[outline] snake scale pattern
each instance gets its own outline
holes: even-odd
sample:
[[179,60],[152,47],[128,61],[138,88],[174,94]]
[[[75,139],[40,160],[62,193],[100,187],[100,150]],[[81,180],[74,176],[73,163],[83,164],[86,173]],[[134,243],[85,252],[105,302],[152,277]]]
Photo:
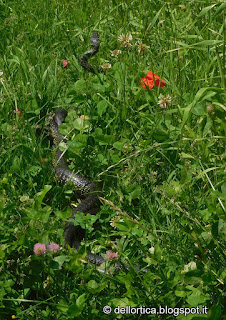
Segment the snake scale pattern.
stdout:
[[[73,173],[68,167],[66,162],[63,156],[63,152],[60,151],[58,147],[60,142],[64,140],[59,131],[59,126],[65,121],[65,114],[61,109],[57,109],[50,123],[50,133],[53,139],[54,144],[57,148],[54,163],[55,172],[58,179],[65,185],[69,180],[75,185],[78,190],[79,196],[83,201],[75,208],[73,210],[72,216],[69,218],[75,220],[77,215],[82,212],[85,214],[96,214],[100,209],[100,202],[98,196],[98,189],[96,185],[81,175]],[[88,61],[88,59],[95,55],[99,50],[100,42],[98,32],[93,32],[90,42],[92,48],[85,52],[81,57],[80,62],[83,68],[88,71],[94,73],[98,72],[102,74],[103,70],[99,67],[93,67]],[[85,230],[79,226],[75,226],[71,221],[66,226],[64,233],[65,243],[72,247],[79,249],[81,241],[85,235]],[[106,260],[100,256],[88,253],[86,257],[87,260],[98,266]]]

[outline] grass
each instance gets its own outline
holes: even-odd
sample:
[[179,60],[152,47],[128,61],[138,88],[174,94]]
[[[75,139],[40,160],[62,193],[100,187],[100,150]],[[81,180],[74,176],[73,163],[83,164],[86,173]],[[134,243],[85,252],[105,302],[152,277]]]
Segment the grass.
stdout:
[[[225,206],[226,192],[225,169],[225,137],[226,129],[224,64],[225,66],[224,1],[218,1],[103,1],[20,1],[0,1],[0,131],[1,135],[0,158],[1,177],[0,182],[1,245],[0,306],[0,319],[147,319],[147,315],[103,314],[104,305],[126,307],[162,307],[176,308],[165,314],[153,314],[153,319],[185,318],[184,313],[177,316],[178,308],[208,307],[208,315],[188,314],[185,319],[221,319],[223,311],[225,268]],[[74,187],[70,184],[63,186],[55,179],[52,163],[54,152],[48,137],[49,115],[58,108],[67,111],[68,115],[60,130],[69,139],[62,146],[71,169],[100,184],[103,193],[101,211],[97,214],[98,226],[93,227],[94,219],[81,217],[81,223],[86,225],[86,237],[80,250],[64,249],[55,254],[48,252],[42,256],[36,256],[33,251],[34,244],[55,242],[64,247],[63,230],[72,210],[69,204],[77,202]],[[113,66],[102,75],[88,74],[80,65],[80,55],[90,48],[89,42],[93,29],[99,32],[101,43],[99,53],[92,59],[92,63],[98,65],[109,63]],[[107,250],[118,251],[120,264],[131,267],[116,272],[114,259],[107,264],[108,273],[101,273],[93,266],[83,262],[87,250],[104,256]],[[165,80],[166,86],[143,89],[139,80],[151,70]],[[117,38],[122,34],[132,34],[131,48],[122,47]],[[169,94],[171,100],[164,109],[158,102]],[[147,45],[146,52],[138,53],[138,42]],[[110,54],[117,48],[122,53],[115,57]],[[62,59],[68,60],[68,68],[63,68]],[[148,272],[136,269],[137,264]]]

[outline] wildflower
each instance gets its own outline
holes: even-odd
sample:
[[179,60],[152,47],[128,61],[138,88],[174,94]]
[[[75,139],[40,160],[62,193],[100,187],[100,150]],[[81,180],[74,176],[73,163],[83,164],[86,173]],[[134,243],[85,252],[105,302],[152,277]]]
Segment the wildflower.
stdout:
[[137,45],[138,48],[137,49],[139,53],[145,53],[146,52],[148,48],[151,48],[145,44],[144,44],[139,41],[138,41],[136,45]]
[[12,173],[9,173],[8,176],[11,177],[12,175]]
[[60,246],[57,244],[53,242],[49,243],[47,246],[47,250],[52,252],[56,253],[60,251]]
[[45,162],[44,158],[41,158],[43,165]]
[[2,76],[3,76],[3,73],[0,69],[0,81],[3,85],[4,80]]
[[119,217],[121,216],[115,216],[115,217],[111,219],[110,224],[112,227],[116,228],[115,222],[116,223],[120,222],[124,222],[125,221],[121,218]]
[[149,248],[149,252],[152,254],[154,254],[155,250],[154,246],[151,246],[153,247]]
[[36,256],[40,256],[45,254],[46,252],[46,248],[45,244],[40,243],[36,243],[34,246],[34,249],[33,250]]
[[27,202],[29,200],[29,196],[23,195],[25,196],[21,196],[20,199],[21,202]]
[[104,63],[104,65],[102,67],[103,70],[110,69],[111,68],[111,64],[107,63]]
[[158,104],[161,108],[166,108],[170,105],[171,101],[171,97],[170,95],[164,96],[161,94],[160,93]]
[[130,43],[132,40],[132,35],[130,34],[122,34],[118,37],[118,41],[121,42],[121,46],[126,48],[128,49],[133,45]]
[[112,51],[111,56],[114,56],[115,57],[119,55],[120,53],[121,55],[121,50],[116,49]]
[[16,319],[16,316],[14,315],[11,316],[12,319]]
[[43,288],[46,288],[51,285],[52,281],[51,282],[51,277],[48,275],[46,279],[43,284]]
[[197,268],[196,262],[192,261],[191,262],[184,266],[184,271],[185,273],[191,271],[198,269]]
[[66,68],[68,65],[68,60],[66,60],[62,59],[63,64],[63,68]]
[[86,115],[82,115],[79,117],[83,120],[89,120],[90,118]]
[[143,88],[146,89],[148,88],[151,89],[156,85],[157,86],[163,87],[167,84],[157,75],[155,73],[153,78],[153,72],[151,71],[149,71],[146,76],[146,77],[141,79],[141,83]]
[[17,109],[17,113],[20,117],[22,114],[22,113],[20,109]]
[[119,257],[118,256],[118,252],[113,252],[110,250],[109,249],[106,253],[105,259],[111,259]]
[[209,104],[211,105],[208,105],[206,109],[208,113],[213,113],[214,112],[214,108],[213,104]]

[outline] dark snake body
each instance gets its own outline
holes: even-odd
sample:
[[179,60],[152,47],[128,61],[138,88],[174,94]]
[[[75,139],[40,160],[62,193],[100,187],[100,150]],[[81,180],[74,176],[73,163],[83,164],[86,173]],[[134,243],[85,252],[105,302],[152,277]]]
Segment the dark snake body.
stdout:
[[94,67],[90,64],[88,62],[88,58],[90,58],[96,54],[99,50],[100,43],[99,36],[97,32],[94,32],[92,35],[90,42],[92,49],[89,50],[84,53],[81,57],[80,62],[83,68],[89,71],[89,72],[96,73],[97,70],[99,73],[103,73],[103,69],[100,67]]
[[[76,220],[76,216],[80,213],[89,214],[87,213],[94,214],[100,210],[100,201],[98,197],[99,191],[97,185],[81,175],[73,173],[68,167],[63,155],[64,154],[58,147],[60,142],[64,140],[59,131],[59,126],[65,121],[65,114],[61,109],[57,109],[54,115],[50,122],[50,132],[57,150],[54,160],[54,167],[57,178],[64,184],[70,181],[78,188],[78,192],[82,202],[74,209],[70,219]],[[102,73],[103,69],[99,67],[94,67],[88,63],[88,59],[96,54],[99,50],[100,42],[99,37],[97,32],[94,32],[91,38],[90,43],[92,48],[84,53],[81,57],[80,62],[83,68],[93,73],[97,72]],[[81,241],[85,235],[85,230],[79,226],[75,226],[71,221],[66,226],[64,232],[64,236],[66,244],[77,249],[79,249]],[[86,256],[86,259],[95,265],[99,266],[105,262],[104,258],[89,252]],[[115,270],[121,270],[123,267],[121,263],[117,262],[115,264]],[[134,266],[135,269],[139,270],[140,266]],[[143,273],[147,271],[147,269],[142,269]],[[127,266],[123,266],[127,269],[131,268]],[[104,272],[103,270],[98,269],[99,271]]]
[[[69,180],[77,187],[80,198],[82,198],[82,202],[74,209],[72,215],[69,219],[76,219],[76,215],[82,212],[85,214],[91,213],[92,214],[97,213],[100,209],[100,202],[98,196],[98,190],[97,186],[86,178],[81,175],[73,173],[68,167],[66,162],[63,157],[63,152],[60,151],[58,147],[59,143],[64,140],[59,131],[59,127],[64,121],[65,117],[64,112],[59,108],[55,113],[50,123],[50,132],[53,139],[54,143],[57,148],[56,154],[54,160],[54,166],[56,175],[59,180],[65,185]],[[93,73],[100,72],[104,71],[99,67],[94,67],[88,63],[88,58],[92,57],[98,52],[100,43],[99,37],[97,32],[94,32],[91,38],[90,43],[92,48],[84,53],[81,57],[80,62],[83,68]],[[85,230],[79,226],[75,226],[71,221],[66,226],[64,233],[65,242],[70,246],[78,249],[81,241],[85,235]],[[89,261],[98,266],[102,264],[106,260],[100,256],[88,253],[86,257]]]

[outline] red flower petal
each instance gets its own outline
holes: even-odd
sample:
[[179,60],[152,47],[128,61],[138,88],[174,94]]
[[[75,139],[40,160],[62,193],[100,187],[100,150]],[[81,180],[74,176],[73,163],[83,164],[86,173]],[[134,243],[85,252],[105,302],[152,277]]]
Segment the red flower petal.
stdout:
[[150,88],[148,89],[152,89],[154,86],[154,82],[155,81],[144,78],[142,78],[141,81],[142,87],[145,89]]
[[66,68],[68,64],[68,60],[66,60],[62,59],[63,64],[63,68]]
[[146,77],[141,79],[142,87],[146,89],[147,88],[151,89],[152,87],[153,89],[154,85],[162,87],[163,87],[167,84],[157,75],[155,73],[153,78],[153,72],[151,71],[149,71],[146,76]]
[[22,111],[21,113],[20,109],[17,109],[17,111],[18,115],[22,115]]

